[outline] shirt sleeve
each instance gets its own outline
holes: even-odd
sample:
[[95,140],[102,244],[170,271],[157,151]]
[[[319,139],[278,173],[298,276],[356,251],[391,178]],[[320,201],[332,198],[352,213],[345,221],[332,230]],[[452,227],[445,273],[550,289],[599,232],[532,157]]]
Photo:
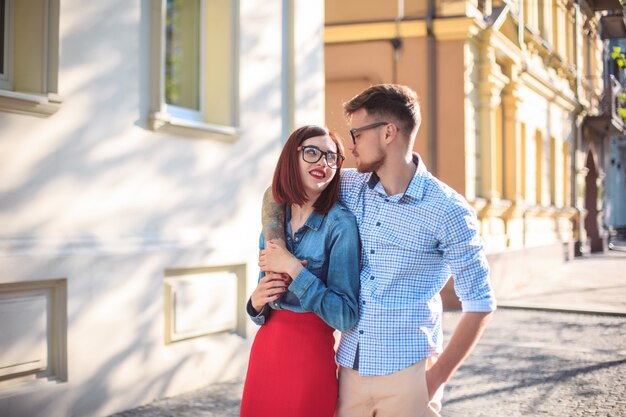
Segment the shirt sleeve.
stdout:
[[449,267],[455,284],[455,291],[462,304],[462,311],[467,312],[487,312],[496,310],[496,301],[494,292],[489,279],[490,271],[485,253],[482,239],[479,233],[479,225],[474,211],[460,195],[456,195],[452,201],[452,204],[441,224],[439,239],[440,243],[440,248],[443,252],[444,260]]
[[[262,325],[266,322],[269,317],[270,311],[270,307],[266,303],[259,313],[257,313],[252,306],[250,297],[246,305],[246,311],[249,316],[254,323],[258,325]],[[263,232],[261,232],[259,243],[259,250],[265,249],[265,238]],[[265,275],[264,271],[260,271],[258,281],[260,281]]]
[[360,244],[356,222],[353,216],[349,215],[342,218],[333,225],[331,229],[330,249],[327,282],[322,281],[305,268],[298,275],[288,288],[298,297],[302,306],[306,309],[314,312],[328,324],[341,332],[345,332],[354,326],[358,319],[359,269]]
[[340,175],[339,202],[349,209],[350,211],[354,211],[354,207],[357,201],[360,188],[364,181],[365,176],[357,171],[353,168],[346,169],[342,169]]

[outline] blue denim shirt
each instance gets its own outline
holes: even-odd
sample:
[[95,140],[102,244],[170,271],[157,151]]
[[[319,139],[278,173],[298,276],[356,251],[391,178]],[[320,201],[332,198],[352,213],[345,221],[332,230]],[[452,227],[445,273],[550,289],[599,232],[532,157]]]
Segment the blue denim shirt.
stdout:
[[[255,324],[262,325],[271,315],[271,309],[282,309],[298,312],[314,312],[329,325],[343,333],[353,327],[358,319],[360,242],[355,217],[343,206],[335,204],[326,216],[314,211],[300,229],[293,234],[290,225],[291,211],[288,205],[286,212],[286,244],[290,252],[300,260],[307,260],[308,264],[293,280],[284,294],[276,301],[266,304],[258,315],[252,307],[249,299],[246,310]],[[265,249],[265,239],[262,232],[259,244],[261,249]],[[261,271],[259,280],[265,275]]]

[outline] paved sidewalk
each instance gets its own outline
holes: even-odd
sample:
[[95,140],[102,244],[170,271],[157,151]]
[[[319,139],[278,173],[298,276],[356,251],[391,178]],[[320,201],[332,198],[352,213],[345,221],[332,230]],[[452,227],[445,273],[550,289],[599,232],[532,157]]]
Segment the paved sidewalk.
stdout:
[[[553,417],[626,416],[626,252],[611,251],[600,255],[590,255],[570,261],[556,270],[544,272],[542,288],[527,288],[498,301],[500,308],[476,349],[455,375],[446,389],[443,417],[527,417],[540,415]],[[238,417],[242,386],[242,381],[211,385],[202,390],[163,400],[118,414],[113,417]],[[460,315],[456,312],[445,312],[444,317],[444,335],[448,337]]]
[[564,263],[562,267],[552,270],[544,271],[540,277],[543,282],[542,288],[531,287],[522,289],[504,298],[498,297],[499,308],[511,307],[606,314],[626,315],[626,252],[620,251],[609,251],[603,254],[592,254]]

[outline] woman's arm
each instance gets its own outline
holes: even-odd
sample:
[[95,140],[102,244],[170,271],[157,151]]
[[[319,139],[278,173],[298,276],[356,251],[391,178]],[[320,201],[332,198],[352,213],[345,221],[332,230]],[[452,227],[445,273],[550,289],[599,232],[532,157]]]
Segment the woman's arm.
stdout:
[[262,219],[263,231],[268,241],[276,241],[281,247],[286,247],[285,242],[284,227],[285,229],[285,209],[284,205],[276,203],[273,197],[271,186],[265,192],[263,199],[262,212]]
[[358,307],[360,280],[360,243],[356,221],[352,215],[341,218],[331,229],[331,242],[328,257],[328,270],[326,284],[308,271],[308,275],[301,273],[290,285],[289,289],[297,295],[303,307],[318,314],[329,325],[342,332],[346,332],[358,322]]
[[289,285],[289,289],[299,298],[302,307],[317,314],[328,324],[338,330],[345,332],[355,325],[358,319],[359,266],[360,246],[356,222],[352,215],[344,217],[331,228],[329,251],[327,255],[328,261],[328,275],[325,283],[301,265],[297,258],[284,249],[272,243],[262,252],[260,264],[262,270],[269,270],[288,274],[295,280]]
[[[268,303],[277,300],[287,289],[288,282],[280,274],[268,273],[261,271],[259,275],[259,281],[257,286],[251,295],[246,306],[246,311],[256,325],[263,325],[266,321],[269,315],[269,308]],[[265,239],[262,232],[259,241],[259,247],[261,251],[265,248]]]

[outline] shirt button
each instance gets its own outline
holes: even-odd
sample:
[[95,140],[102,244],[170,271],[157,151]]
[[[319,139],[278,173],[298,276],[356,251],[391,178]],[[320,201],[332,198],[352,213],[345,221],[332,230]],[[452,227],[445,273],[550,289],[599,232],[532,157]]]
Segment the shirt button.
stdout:
[[371,275],[370,280],[374,280],[375,278],[376,277],[372,276]]
[[381,224],[381,222],[377,222],[376,225],[376,226],[380,226]]
[[362,304],[364,305],[367,303],[364,301],[362,301]]
[[363,330],[359,330],[359,334],[363,334],[365,332]]
[[294,241],[298,242],[299,241],[299,237],[295,237],[294,240]]
[[389,199],[385,198],[384,202],[385,200],[385,202],[389,202]]

